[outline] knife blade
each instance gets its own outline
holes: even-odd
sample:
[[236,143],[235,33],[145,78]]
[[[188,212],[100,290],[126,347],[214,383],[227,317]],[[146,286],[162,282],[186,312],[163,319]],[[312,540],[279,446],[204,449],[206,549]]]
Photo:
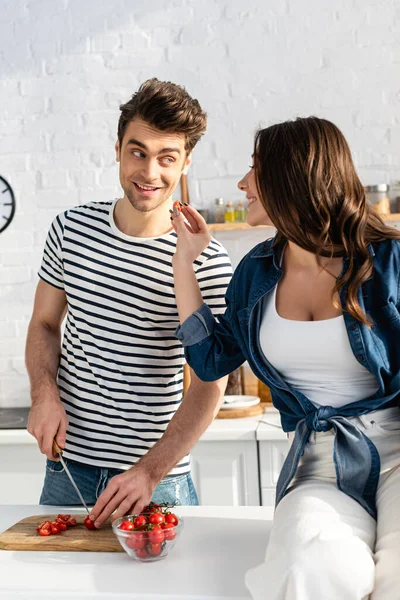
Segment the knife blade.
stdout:
[[64,459],[63,460],[62,454],[63,450],[59,447],[56,441],[54,439],[53,444],[53,452],[54,456],[59,458],[60,461],[63,466],[65,471],[73,486],[81,502],[88,514],[90,514],[88,507],[84,499],[67,466]]

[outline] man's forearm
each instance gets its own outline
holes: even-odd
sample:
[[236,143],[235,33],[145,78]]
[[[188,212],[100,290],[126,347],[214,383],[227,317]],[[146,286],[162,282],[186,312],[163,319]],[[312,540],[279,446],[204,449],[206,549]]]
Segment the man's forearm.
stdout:
[[190,387],[186,393],[181,405],[172,419],[163,436],[143,458],[136,465],[144,468],[156,484],[167,475],[183,456],[189,452],[213,420],[218,411],[223,399],[223,395],[226,385],[227,377],[216,382],[199,384]]
[[26,360],[26,365],[30,381],[32,403],[39,399],[44,391],[57,385],[56,380],[60,357],[60,345],[61,337],[60,330],[54,330],[41,323],[35,322],[31,322],[28,331],[25,356]]

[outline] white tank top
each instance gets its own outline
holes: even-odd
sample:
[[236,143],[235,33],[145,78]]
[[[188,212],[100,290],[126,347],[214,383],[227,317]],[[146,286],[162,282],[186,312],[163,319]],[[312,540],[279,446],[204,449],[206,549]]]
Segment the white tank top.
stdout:
[[298,321],[281,318],[276,309],[276,295],[277,285],[264,300],[264,310],[260,330],[260,346],[266,358],[290,386],[303,394],[317,407],[327,405],[338,407],[366,398],[376,392],[379,386],[376,377],[357,361],[352,352],[343,316],[317,321]]

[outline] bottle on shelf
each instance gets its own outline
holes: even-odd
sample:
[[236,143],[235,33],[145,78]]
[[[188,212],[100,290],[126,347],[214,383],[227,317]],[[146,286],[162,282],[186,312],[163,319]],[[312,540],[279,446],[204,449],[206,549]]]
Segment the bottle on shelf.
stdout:
[[228,201],[226,205],[225,210],[224,217],[225,223],[231,223],[235,222],[235,209],[234,209],[232,201]]
[[225,221],[225,208],[224,201],[222,197],[218,198],[216,198],[214,204],[214,223],[224,223]]
[[246,221],[247,214],[247,210],[242,199],[240,199],[237,204],[236,206],[235,217],[236,222],[238,222],[242,223]]

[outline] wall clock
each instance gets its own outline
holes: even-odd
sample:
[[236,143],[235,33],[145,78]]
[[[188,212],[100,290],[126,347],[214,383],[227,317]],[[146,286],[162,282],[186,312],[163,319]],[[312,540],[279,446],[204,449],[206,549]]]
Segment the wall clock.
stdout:
[[13,191],[10,185],[4,178],[0,176],[0,233],[4,231],[10,224],[14,216],[15,212],[15,199]]

